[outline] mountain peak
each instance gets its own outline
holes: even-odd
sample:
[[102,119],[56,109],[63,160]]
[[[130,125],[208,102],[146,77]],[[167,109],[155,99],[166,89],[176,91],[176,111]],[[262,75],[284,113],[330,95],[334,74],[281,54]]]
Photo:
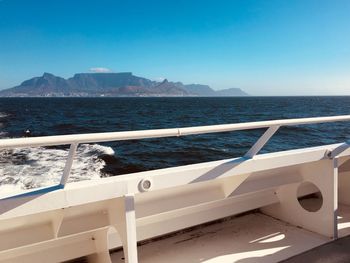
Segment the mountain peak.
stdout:
[[47,77],[51,78],[49,77],[54,77],[56,76],[52,74],[47,72],[44,72],[42,76],[44,78],[49,78]]

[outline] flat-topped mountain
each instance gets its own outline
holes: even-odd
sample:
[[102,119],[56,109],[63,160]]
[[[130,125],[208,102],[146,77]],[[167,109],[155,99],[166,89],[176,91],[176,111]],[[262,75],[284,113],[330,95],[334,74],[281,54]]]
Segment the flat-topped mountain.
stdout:
[[161,82],[153,81],[146,78],[135,76],[130,72],[123,72],[121,73],[82,73],[76,74],[72,77],[67,79],[62,78],[49,73],[44,73],[41,77],[37,77],[24,81],[18,86],[0,91],[0,96],[5,97],[88,97],[93,96],[122,97],[127,97],[176,96],[247,96],[248,94],[238,88],[215,91],[207,85],[193,84],[186,85],[180,82],[170,82],[166,79]]

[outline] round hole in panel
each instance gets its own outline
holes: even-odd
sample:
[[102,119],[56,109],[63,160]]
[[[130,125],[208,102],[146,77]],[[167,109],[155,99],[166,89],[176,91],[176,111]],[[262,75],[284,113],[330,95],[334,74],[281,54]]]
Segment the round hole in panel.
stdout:
[[314,184],[310,182],[304,182],[299,185],[299,186],[297,190],[297,197],[298,201],[302,208],[309,212],[316,212],[320,210],[323,204],[323,198],[320,189]]

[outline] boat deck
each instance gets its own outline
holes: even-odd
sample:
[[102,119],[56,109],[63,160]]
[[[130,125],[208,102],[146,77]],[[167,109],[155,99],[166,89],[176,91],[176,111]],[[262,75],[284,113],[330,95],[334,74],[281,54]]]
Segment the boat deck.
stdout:
[[[277,152],[258,154],[280,127],[340,121],[350,121],[350,115],[342,116],[294,119],[167,129],[40,137],[1,140],[0,148],[7,149],[61,145],[70,145],[67,159],[60,182],[56,185],[25,191],[19,194],[4,196],[0,201],[0,234],[2,238],[0,245],[0,261],[5,263],[20,262],[36,263],[45,261],[55,263],[78,259],[96,263],[126,262],[131,263],[146,262],[221,262],[278,262],[292,259],[296,256],[305,258],[293,260],[304,262],[313,255],[320,255],[327,252],[317,252],[339,243],[332,240],[350,235],[350,142]],[[168,137],[267,128],[244,156],[240,157],[135,173],[112,177],[67,184],[78,144]],[[350,253],[345,261],[350,262]],[[333,259],[345,257],[341,254]],[[331,252],[337,253],[337,248]],[[327,262],[340,262],[331,260]]]
[[[334,241],[321,235],[302,229],[257,212],[232,218],[225,221],[204,226],[170,236],[170,237],[141,245],[138,249],[139,253],[139,262],[146,263],[161,263],[165,262],[170,263],[189,262],[193,263],[202,262],[211,263],[218,262],[222,263],[229,262],[238,262],[242,263],[257,262],[279,262],[291,258],[288,262],[304,262],[302,257],[308,258],[317,256],[320,252],[314,252],[313,248],[321,246],[322,247],[316,249],[323,251],[329,249],[329,245],[323,246],[325,243],[341,242],[341,238],[339,241]],[[340,205],[338,221],[338,225],[340,237],[345,236],[350,234],[350,206]],[[111,254],[113,263],[120,263],[124,262],[123,251],[117,251]],[[328,262],[345,262],[336,260],[339,259],[350,261],[350,252],[344,256],[344,250],[339,250],[341,251],[339,256],[334,255],[334,261],[331,261],[328,256]],[[296,259],[290,257],[300,254]],[[303,254],[301,253],[311,250],[309,253]],[[338,250],[331,249],[335,254]]]

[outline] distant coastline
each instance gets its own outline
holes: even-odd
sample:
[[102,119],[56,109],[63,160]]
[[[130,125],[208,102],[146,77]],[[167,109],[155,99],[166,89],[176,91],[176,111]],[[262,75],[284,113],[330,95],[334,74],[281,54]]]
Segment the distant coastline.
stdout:
[[195,84],[184,84],[181,82],[171,82],[166,79],[160,82],[155,81],[145,78],[136,76],[129,72],[124,72],[120,73],[79,73],[70,78],[66,79],[49,73],[45,73],[41,76],[32,78],[23,82],[18,86],[0,91],[0,97],[229,97],[250,96],[239,88],[233,88],[221,90],[213,90],[209,85]]

